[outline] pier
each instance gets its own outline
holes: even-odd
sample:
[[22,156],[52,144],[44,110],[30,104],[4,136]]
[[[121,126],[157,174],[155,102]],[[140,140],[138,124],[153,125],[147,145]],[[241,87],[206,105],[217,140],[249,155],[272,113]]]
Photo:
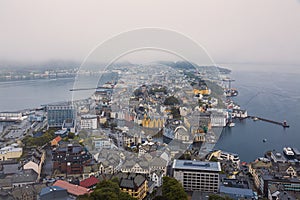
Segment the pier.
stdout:
[[253,116],[248,116],[248,118],[250,118],[256,121],[257,120],[259,120],[275,124],[279,125],[285,128],[291,127],[287,124],[287,123],[286,121],[280,122],[272,120],[266,119],[261,117]]

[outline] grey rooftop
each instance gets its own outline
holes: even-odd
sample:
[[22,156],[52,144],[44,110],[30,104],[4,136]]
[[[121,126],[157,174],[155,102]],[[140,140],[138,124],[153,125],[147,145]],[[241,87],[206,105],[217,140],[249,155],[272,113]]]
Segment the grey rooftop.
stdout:
[[219,162],[207,162],[201,161],[183,160],[174,160],[174,162],[172,168],[176,170],[191,170],[198,171],[196,170],[203,171],[214,171],[219,172],[221,171],[221,167]]

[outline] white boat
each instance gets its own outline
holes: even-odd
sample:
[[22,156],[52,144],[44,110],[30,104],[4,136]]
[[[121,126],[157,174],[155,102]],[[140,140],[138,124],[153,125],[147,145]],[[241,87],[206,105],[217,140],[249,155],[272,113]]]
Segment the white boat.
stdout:
[[294,156],[294,153],[290,147],[286,147],[282,149],[284,150],[282,151],[286,154],[284,155],[290,156]]
[[235,125],[235,123],[231,122],[230,122],[228,126],[230,127],[234,127]]

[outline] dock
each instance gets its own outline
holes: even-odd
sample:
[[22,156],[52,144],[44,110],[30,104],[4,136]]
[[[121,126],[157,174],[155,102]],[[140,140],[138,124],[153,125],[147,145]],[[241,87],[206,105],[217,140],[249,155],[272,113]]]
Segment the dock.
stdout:
[[286,121],[280,122],[272,120],[266,119],[261,117],[253,116],[248,116],[248,118],[250,118],[254,120],[259,120],[275,124],[279,125],[285,128],[291,127],[287,124],[287,123]]

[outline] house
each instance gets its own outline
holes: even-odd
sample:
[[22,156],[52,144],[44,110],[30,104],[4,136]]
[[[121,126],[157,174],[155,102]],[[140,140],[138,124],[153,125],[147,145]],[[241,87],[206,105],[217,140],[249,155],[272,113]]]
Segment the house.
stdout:
[[61,136],[58,136],[51,141],[51,146],[58,146],[60,141],[62,140]]
[[67,130],[59,130],[55,132],[56,137],[57,136],[60,136],[62,138],[67,136],[68,132]]
[[162,179],[164,175],[164,171],[162,170],[155,170],[151,172],[151,177],[150,177],[151,179],[154,183],[155,187],[160,187],[162,184]]
[[122,135],[123,133],[123,146],[128,147],[137,146],[135,145],[141,144],[142,138],[141,134],[136,132],[132,133],[123,132]]
[[57,186],[61,188],[66,189],[69,194],[73,196],[77,196],[76,197],[81,195],[88,194],[92,192],[92,190],[85,188],[81,186],[75,185],[65,181],[61,180],[57,180],[53,185],[53,186]]
[[117,172],[119,168],[119,163],[121,163],[121,161],[125,159],[124,154],[118,150],[112,149],[102,149],[101,151],[94,155],[95,160],[99,163],[99,173],[102,174],[112,174]]
[[64,200],[68,199],[69,196],[66,189],[62,188],[58,186],[52,186],[43,188],[42,189],[39,195],[40,196],[40,200],[47,200],[51,199],[60,200]]
[[162,158],[160,157],[156,157],[152,158],[151,156],[150,160],[147,160],[146,155],[150,155],[148,154],[147,153],[144,157],[136,158],[130,158],[126,159],[126,160],[121,167],[121,172],[126,173],[135,173],[146,174],[150,176],[151,172],[157,170],[162,170],[164,175],[166,174],[168,162]]
[[65,144],[61,145],[58,147],[53,149],[52,152],[53,170],[58,170],[62,173],[73,174],[82,174],[83,170],[83,167],[86,166],[90,165],[93,159],[92,158],[91,154],[83,147],[79,144],[75,143],[68,143],[70,144]]
[[37,182],[39,174],[32,169],[26,169],[21,172],[13,175],[11,180],[13,188],[14,187],[21,187],[27,185],[33,184]]
[[23,165],[23,169],[33,169],[38,175],[38,179],[40,178],[41,170],[42,170],[42,166],[44,162],[45,158],[45,151],[43,149],[37,148],[32,150],[29,155],[29,160]]
[[141,200],[145,198],[147,194],[148,190],[148,182],[144,175],[133,173],[119,173],[113,176],[116,177],[117,177],[119,181],[119,184],[121,191],[128,193],[131,196],[139,200]]
[[[41,191],[47,185],[41,184],[32,184],[30,185],[26,185],[22,187],[17,187],[13,188],[13,189],[10,193],[14,200],[36,200]],[[5,199],[7,199],[6,197]]]
[[81,118],[81,128],[84,129],[97,129],[98,127],[98,120],[97,115],[82,115]]
[[20,166],[20,164],[15,160],[7,160],[5,161],[1,161],[0,164],[0,174],[7,175],[11,175],[17,173],[18,173]]
[[87,188],[94,188],[97,184],[98,182],[99,184],[99,179],[98,179],[93,176],[90,177],[81,181],[80,182],[80,186]]
[[95,150],[100,150],[104,148],[105,149],[111,149],[115,147],[116,148],[117,148],[113,143],[112,139],[108,138],[94,138],[93,142],[94,144]]
[[88,178],[92,176],[98,176],[99,174],[99,167],[97,163],[95,163],[92,165],[84,166],[83,169],[82,178],[84,179]]
[[178,126],[175,130],[174,132],[175,134],[174,138],[180,141],[185,142],[189,142],[191,140],[190,135],[186,128],[183,126]]
[[2,160],[6,160],[11,159],[18,158],[22,155],[23,151],[23,149],[18,147],[18,145],[17,144],[14,144],[7,146],[0,149],[0,161]]

